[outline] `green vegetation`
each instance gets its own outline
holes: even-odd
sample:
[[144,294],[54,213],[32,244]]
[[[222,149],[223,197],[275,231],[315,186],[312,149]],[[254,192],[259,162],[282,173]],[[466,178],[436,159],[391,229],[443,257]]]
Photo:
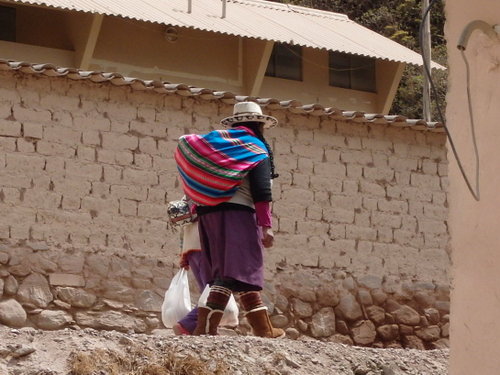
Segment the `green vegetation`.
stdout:
[[[353,20],[364,26],[373,30],[415,51],[420,53],[419,38],[419,28],[422,18],[422,0],[274,0],[278,2],[286,3],[346,14]],[[404,115],[410,118],[422,118],[422,91],[423,73],[421,67],[407,66],[403,75],[399,89],[390,113]],[[446,66],[446,48],[443,28],[445,22],[443,1],[435,3],[431,12],[432,59],[442,65]],[[438,99],[443,108],[445,104],[447,75],[446,71],[433,70],[433,78],[438,94]],[[434,122],[438,119],[437,111],[433,102],[432,115]]]

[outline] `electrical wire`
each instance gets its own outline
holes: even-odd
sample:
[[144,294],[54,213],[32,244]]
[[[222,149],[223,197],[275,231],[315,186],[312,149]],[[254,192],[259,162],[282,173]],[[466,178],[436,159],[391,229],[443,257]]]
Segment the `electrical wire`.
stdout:
[[471,130],[473,145],[474,150],[476,159],[476,178],[477,200],[479,200],[479,171],[480,167],[479,162],[479,155],[478,151],[477,140],[475,132],[475,119],[474,121],[472,102],[470,88],[470,67],[464,50],[461,50],[461,54],[465,64],[466,70],[466,87],[468,103],[468,108],[471,126]]
[[449,130],[442,112],[440,103],[439,102],[435,85],[432,79],[430,68],[427,63],[424,48],[422,48],[423,44],[423,27],[432,7],[438,0],[431,0],[427,8],[424,13],[422,21],[419,28],[419,40],[421,48],[421,54],[423,58],[424,71],[431,85],[431,91],[434,97],[434,101],[438,112],[439,118],[444,128],[450,144],[453,153],[458,165],[460,171],[472,196],[476,201],[480,201],[479,178],[479,155],[475,133],[475,127],[473,115],[470,91],[470,81],[469,66],[465,55],[462,50],[462,55],[466,64],[467,76],[467,91],[469,114],[471,121],[471,128],[473,144],[476,160],[475,188],[474,189],[465,171]]
[[[289,52],[298,57],[303,61],[307,62],[312,65],[317,66],[321,68],[326,68],[330,71],[343,72],[349,71],[364,70],[372,68],[374,65],[374,63],[353,67],[347,68],[334,68],[329,65],[325,64],[318,63],[310,59],[305,58],[300,54],[295,51],[286,44],[281,45],[289,51]],[[370,57],[362,55],[357,55],[364,58],[369,59],[376,60]],[[343,51],[338,53],[344,53]]]

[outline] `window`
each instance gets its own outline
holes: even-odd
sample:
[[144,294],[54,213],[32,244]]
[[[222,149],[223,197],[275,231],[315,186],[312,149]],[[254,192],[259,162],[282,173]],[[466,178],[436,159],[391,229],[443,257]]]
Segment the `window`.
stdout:
[[287,44],[275,44],[266,70],[266,76],[302,81],[302,54],[301,47]]
[[0,40],[12,41],[16,41],[16,9],[10,7],[0,6]]
[[333,86],[362,91],[376,92],[375,67],[375,59],[367,57],[360,56],[337,52],[329,52],[329,84]]

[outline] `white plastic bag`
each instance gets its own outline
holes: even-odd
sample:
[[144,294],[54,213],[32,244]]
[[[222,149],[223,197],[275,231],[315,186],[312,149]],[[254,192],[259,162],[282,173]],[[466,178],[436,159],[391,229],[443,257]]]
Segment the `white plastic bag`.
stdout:
[[[238,319],[239,312],[239,308],[232,293],[231,296],[226,307],[222,318],[220,324],[221,326],[232,327],[236,327],[239,323],[239,317]],[[206,307],[206,303],[210,290],[210,286],[207,284],[202,293],[199,299],[198,304],[199,307]]]
[[173,278],[168,289],[165,293],[165,297],[161,309],[161,313],[162,321],[166,328],[170,328],[186,315],[191,309],[191,301],[189,289],[188,275],[185,269],[181,268]]

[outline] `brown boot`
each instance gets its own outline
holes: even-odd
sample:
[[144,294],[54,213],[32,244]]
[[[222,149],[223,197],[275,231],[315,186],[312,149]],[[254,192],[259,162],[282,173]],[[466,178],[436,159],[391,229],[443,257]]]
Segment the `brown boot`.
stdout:
[[200,335],[217,335],[217,329],[223,315],[223,311],[219,310],[214,310],[207,307],[198,307],[198,316],[197,325],[194,331],[193,330],[193,335],[199,336]]
[[268,338],[281,338],[285,336],[285,332],[279,328],[274,328],[271,323],[266,307],[260,307],[249,311],[246,313],[246,317],[253,330],[254,335],[256,336]]

